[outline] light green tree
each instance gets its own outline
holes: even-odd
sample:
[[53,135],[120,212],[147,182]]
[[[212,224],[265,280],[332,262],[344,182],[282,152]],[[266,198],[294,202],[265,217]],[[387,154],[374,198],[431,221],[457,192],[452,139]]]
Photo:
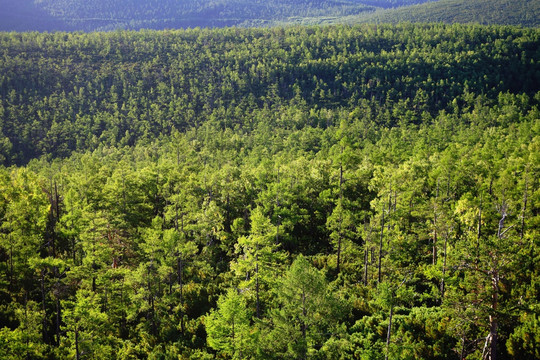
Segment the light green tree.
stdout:
[[251,314],[242,295],[238,294],[237,289],[230,289],[218,299],[217,309],[210,312],[206,317],[205,322],[206,330],[208,335],[207,340],[209,346],[229,358],[236,359],[250,358],[248,351],[250,320]]
[[304,256],[300,255],[294,261],[277,286],[277,300],[276,305],[271,311],[272,330],[267,336],[272,341],[268,349],[285,358],[306,359],[315,356],[318,350],[328,339],[333,330],[339,323],[340,319],[347,310],[347,304],[334,296],[329,290],[328,284],[322,271],[315,268]]
[[251,224],[251,230],[249,236],[241,236],[235,246],[236,252],[238,255],[237,259],[231,263],[231,269],[239,277],[245,279],[240,282],[239,288],[255,296],[255,314],[259,319],[262,315],[263,301],[268,299],[268,290],[272,287],[279,272],[280,266],[284,259],[284,254],[278,251],[279,247],[275,240],[276,227],[270,223],[270,219],[264,216],[261,208],[258,207],[252,211],[250,218]]
[[82,289],[77,292],[76,297],[72,300],[67,300],[62,302],[64,310],[64,324],[63,329],[66,333],[66,337],[62,341],[59,351],[60,356],[65,356],[76,359],[95,358],[114,358],[118,341],[116,337],[112,336],[110,326],[107,315],[102,311],[101,300],[99,295],[89,290]]

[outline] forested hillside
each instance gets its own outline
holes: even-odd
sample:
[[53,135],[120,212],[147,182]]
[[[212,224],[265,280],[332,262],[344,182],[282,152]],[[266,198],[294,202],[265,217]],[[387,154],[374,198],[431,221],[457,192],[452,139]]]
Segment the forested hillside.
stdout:
[[87,31],[125,29],[163,29],[197,27],[251,26],[265,26],[281,23],[338,21],[340,17],[355,15],[381,8],[390,8],[422,3],[430,0],[309,0],[210,0],[206,1],[196,0],[160,0],[156,1],[134,0],[111,1],[107,0],[0,0],[0,31]]
[[519,25],[537,27],[540,25],[540,1],[536,0],[440,0],[440,1],[393,10],[383,11],[379,11],[358,17],[363,22],[379,22],[388,23],[411,22],[433,22],[456,23],[475,23],[489,25],[497,24],[502,25]]
[[151,359],[539,359],[540,314],[540,29],[469,25],[414,25],[410,24],[291,28],[121,32],[82,34],[0,33],[0,48],[0,210],[0,358]]
[[[267,121],[271,106],[285,105],[293,111],[304,114],[304,108],[326,111],[343,108],[353,111],[359,103],[372,107],[378,124],[392,126],[403,120],[386,107],[392,105],[409,111],[414,101],[414,116],[407,120],[418,123],[424,111],[434,116],[441,110],[450,111],[465,91],[494,99],[501,93],[525,94],[533,98],[540,82],[539,47],[539,31],[502,28],[427,26],[405,26],[397,27],[380,26],[246,30],[237,29],[152,32],[119,32],[96,34],[66,34],[0,33],[0,163],[21,164],[41,155],[64,158],[74,150],[96,149],[100,144],[118,146],[133,145],[139,141],[147,142],[161,135],[170,135],[173,129],[184,130],[211,120],[231,128],[239,127],[251,130],[263,119]],[[290,124],[302,128],[308,120],[301,117],[300,124]]]
[[540,1],[536,0],[381,0],[338,0],[332,1],[318,0],[314,1],[300,0],[225,0],[202,1],[198,0],[162,0],[156,1],[134,0],[113,1],[101,0],[88,1],[82,0],[0,0],[0,31],[107,31],[119,29],[135,30],[144,29],[172,29],[202,27],[224,27],[228,26],[251,27],[263,27],[300,24],[375,23],[426,22],[493,24],[506,25],[519,25],[535,27],[540,25]]

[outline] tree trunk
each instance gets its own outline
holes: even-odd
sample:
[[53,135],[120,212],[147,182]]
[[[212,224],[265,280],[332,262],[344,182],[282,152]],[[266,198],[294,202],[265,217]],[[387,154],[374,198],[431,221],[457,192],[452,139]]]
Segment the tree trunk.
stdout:
[[[390,231],[392,223],[390,215],[391,217],[393,209],[392,198],[392,190],[390,190],[388,198],[388,205],[387,209],[388,213],[387,228],[388,231]],[[387,244],[389,247],[390,243],[390,237],[387,237]]]
[[301,321],[301,326],[303,342],[304,347],[303,352],[303,359],[307,359],[307,346],[306,335],[307,329],[304,318],[305,319],[307,315],[307,312],[305,302],[306,297],[305,294],[305,290],[303,290],[302,295],[302,310],[303,318]]
[[11,239],[11,234],[9,234],[10,248],[10,257],[9,261],[10,265],[9,278],[9,288],[10,292],[12,291],[14,287],[13,278],[14,271],[13,258],[13,244],[11,243],[12,237]]
[[490,327],[490,355],[489,360],[497,360],[498,330],[498,318],[497,314],[498,304],[499,280],[499,275],[498,271],[494,271],[494,273],[492,276],[492,292],[493,290],[492,299],[492,305],[491,303],[492,313],[489,317]]
[[392,321],[393,313],[393,305],[390,306],[389,321],[387,333],[386,345],[385,360],[388,360],[389,346],[390,346],[391,332]]
[[340,266],[341,248],[341,241],[342,243],[341,235],[341,231],[338,238],[337,261],[337,266],[336,271],[337,269],[337,274],[341,273],[340,272]]
[[407,230],[410,231],[412,226],[412,216],[413,200],[413,196],[411,196],[411,198],[409,201],[409,206],[407,222]]
[[384,224],[384,203],[383,206],[381,224],[380,241],[379,246],[378,265],[378,282],[380,283],[382,279],[381,269],[382,255],[383,240]]
[[448,235],[449,237],[448,230],[445,235],[444,248],[443,266],[442,271],[442,275],[440,287],[441,299],[441,305],[444,297],[445,287],[446,262],[447,264],[447,249]]
[[434,227],[433,248],[433,255],[432,253],[433,258],[432,261],[433,265],[435,265],[437,261],[437,241],[438,233],[437,224],[438,226],[437,217],[437,208],[439,196],[439,184],[440,180],[438,178],[437,182],[436,193],[434,208],[433,210],[434,222]]
[[255,268],[256,278],[256,314],[257,318],[261,319],[260,308],[259,288],[258,263],[258,254],[256,257],[256,264]]
[[57,297],[56,302],[56,345],[59,346],[60,344],[60,337],[61,333],[60,333],[61,313],[61,308],[59,299]]
[[465,360],[465,338],[464,335],[461,339],[462,345],[460,355],[460,360]]
[[367,220],[368,222],[367,216],[364,220],[364,233],[366,233],[367,234],[364,241],[364,274],[363,279],[364,285],[368,286],[367,285],[368,277],[369,253],[369,248],[371,241],[371,234],[372,228],[370,223],[368,232],[368,225]]
[[178,201],[176,201],[175,204],[175,219],[174,224],[176,232],[180,231],[179,230],[178,222],[179,224],[178,217]]
[[181,332],[184,333],[184,327],[183,304],[183,263],[181,253],[178,255],[177,262],[177,278],[180,289],[180,318]]
[[[339,201],[341,206],[341,210],[339,216],[339,230],[338,237],[337,260],[337,274],[341,273],[340,272],[341,249],[342,237],[342,226],[343,218],[342,220],[343,204],[343,193],[342,189],[343,181],[343,169],[342,160],[340,160],[340,167],[339,190]],[[341,154],[343,154],[343,147],[341,147]]]
[[[498,309],[499,282],[500,280],[499,267],[497,259],[494,259],[494,263],[491,272],[491,284],[492,288],[491,311],[489,318],[490,331],[489,336],[490,341],[489,358],[491,360],[496,360],[497,356],[498,334],[498,317],[497,313]],[[507,206],[504,202],[501,206],[501,218],[499,222],[497,234],[498,239],[502,240],[504,233],[504,223],[507,216]]]
[[437,227],[437,221],[436,216],[435,214],[434,225],[434,234],[433,238],[432,257],[432,264],[435,265],[436,265],[437,261],[437,239],[438,233],[437,235],[437,230],[436,225]]
[[366,246],[364,253],[364,274],[363,281],[365,286],[367,286],[368,276],[368,249]]
[[79,344],[79,337],[78,328],[75,328],[75,344],[76,356],[76,360],[80,360],[81,356],[80,357]]
[[45,277],[45,270],[41,270],[41,280],[40,282],[42,301],[43,318],[42,323],[42,333],[43,341],[44,343],[48,343],[47,322],[46,306],[46,302],[45,283],[44,285]]

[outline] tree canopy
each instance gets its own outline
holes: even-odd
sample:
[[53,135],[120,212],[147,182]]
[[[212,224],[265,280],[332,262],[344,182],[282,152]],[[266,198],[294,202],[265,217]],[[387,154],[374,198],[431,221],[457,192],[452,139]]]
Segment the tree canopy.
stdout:
[[539,222],[540,210],[540,83],[537,58],[540,42],[538,29],[468,25],[406,25],[324,27],[124,32],[84,34],[0,33],[0,152],[3,164],[0,171],[0,357],[8,359],[103,358],[404,359],[537,359],[540,310]]

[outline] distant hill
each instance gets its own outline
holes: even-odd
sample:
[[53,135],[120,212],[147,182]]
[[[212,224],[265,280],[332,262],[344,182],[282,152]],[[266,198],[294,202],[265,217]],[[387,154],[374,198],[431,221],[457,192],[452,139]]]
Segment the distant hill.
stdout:
[[440,0],[440,1],[396,9],[377,11],[355,19],[360,22],[379,22],[383,23],[416,22],[472,23],[487,24],[514,25],[519,25],[535,27],[540,25],[540,0]]
[[412,5],[435,0],[207,0],[160,0],[156,1],[138,0],[119,0],[115,1],[105,0],[0,0],[0,31],[87,31],[125,29],[162,29],[195,27],[254,26],[266,26],[287,23],[321,23],[327,20],[338,23],[340,19],[367,13],[371,13],[379,9],[385,9]]
[[92,0],[0,0],[0,31],[109,31],[119,29],[164,29],[237,26],[242,27],[260,27],[296,24],[320,24],[382,22],[396,23],[401,22],[431,22],[497,24],[532,26],[540,26],[540,0],[275,0],[153,0]]

